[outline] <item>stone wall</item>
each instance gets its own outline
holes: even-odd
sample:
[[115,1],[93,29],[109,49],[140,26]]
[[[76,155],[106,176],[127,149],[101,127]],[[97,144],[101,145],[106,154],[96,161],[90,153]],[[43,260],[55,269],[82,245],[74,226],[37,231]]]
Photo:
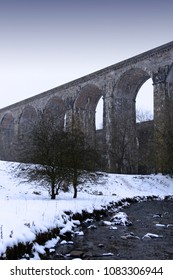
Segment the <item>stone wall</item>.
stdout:
[[[19,160],[21,154],[25,152],[25,147],[28,143],[27,135],[36,121],[39,113],[51,112],[58,117],[57,119],[63,128],[65,118],[65,125],[70,127],[76,122],[89,138],[92,143],[97,145],[98,134],[95,128],[95,112],[98,101],[102,96],[104,101],[103,124],[102,141],[104,144],[104,149],[106,165],[106,170],[114,172],[122,172],[135,173],[138,169],[138,154],[136,121],[135,106],[136,97],[141,86],[150,78],[153,80],[154,110],[154,124],[155,152],[157,156],[157,164],[156,169],[161,172],[163,157],[161,150],[162,145],[165,145],[164,133],[165,125],[168,129],[171,124],[166,121],[168,113],[167,104],[172,104],[173,94],[173,42],[169,43],[105,68],[93,73],[63,85],[37,95],[7,107],[0,110],[0,158],[7,160]],[[126,147],[120,162],[120,156],[117,154],[116,147],[123,142]],[[170,105],[169,111],[173,109]],[[116,157],[119,157],[119,163],[118,161]],[[124,133],[124,141],[122,139]]]

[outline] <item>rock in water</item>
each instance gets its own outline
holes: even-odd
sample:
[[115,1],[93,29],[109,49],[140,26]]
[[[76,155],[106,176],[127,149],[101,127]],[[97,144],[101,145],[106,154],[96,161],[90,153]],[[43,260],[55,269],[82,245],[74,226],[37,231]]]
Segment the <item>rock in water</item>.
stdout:
[[132,225],[132,223],[128,218],[127,214],[124,212],[119,212],[113,216],[111,220],[111,221],[114,225],[118,225],[127,226]]

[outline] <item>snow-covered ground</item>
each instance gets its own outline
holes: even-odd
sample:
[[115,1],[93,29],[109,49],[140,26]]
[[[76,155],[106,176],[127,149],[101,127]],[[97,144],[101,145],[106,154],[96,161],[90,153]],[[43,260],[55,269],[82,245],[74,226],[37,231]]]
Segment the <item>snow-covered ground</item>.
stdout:
[[[83,209],[88,212],[92,212],[96,209],[101,209],[106,206],[111,202],[116,202],[128,197],[155,195],[163,198],[168,195],[173,195],[173,179],[167,176],[159,175],[142,176],[140,175],[128,175],[104,174],[97,183],[86,183],[82,186],[79,186],[78,196],[77,200],[72,198],[72,192],[64,193],[61,191],[56,200],[51,200],[46,189],[40,184],[24,182],[23,179],[17,176],[16,169],[17,163],[12,163],[0,161],[0,247],[0,256],[5,256],[5,254],[7,247],[12,247],[20,242],[25,243],[34,241],[38,233],[42,233],[57,227],[61,228],[61,234],[73,229],[79,221],[71,220],[65,212],[70,211],[73,213],[81,213]],[[46,243],[48,248],[52,246],[52,243],[56,243],[59,239],[58,238]],[[42,248],[37,243],[34,248],[38,251]]]

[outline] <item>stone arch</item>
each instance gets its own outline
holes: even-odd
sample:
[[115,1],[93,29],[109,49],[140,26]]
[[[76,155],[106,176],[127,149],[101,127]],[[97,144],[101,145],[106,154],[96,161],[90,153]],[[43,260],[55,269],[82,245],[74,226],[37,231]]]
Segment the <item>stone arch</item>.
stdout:
[[115,164],[117,172],[124,173],[130,173],[137,172],[138,152],[138,145],[136,129],[136,97],[142,85],[150,78],[151,78],[149,73],[140,68],[131,68],[122,74],[120,78],[117,82],[114,88],[113,95],[113,102],[112,125],[112,139],[113,155],[115,159]]
[[96,127],[95,122],[95,112],[98,102],[103,95],[103,93],[99,88],[98,86],[92,84],[88,84],[82,88],[78,97],[76,100],[75,105],[75,111],[76,115],[75,116],[79,121],[80,126],[86,135],[90,135],[90,136],[94,141]]
[[11,112],[7,112],[2,118],[1,123],[1,128],[6,130],[10,130],[13,125],[14,127],[14,118],[12,113]]
[[53,97],[51,98],[50,98],[46,105],[44,109],[44,115],[46,115],[48,117],[52,117],[59,127],[63,129],[64,127],[64,123],[65,119],[66,109],[64,101],[61,98],[57,97]]
[[14,123],[14,119],[13,115],[10,111],[6,113],[5,114],[2,118],[0,125],[1,138],[0,145],[1,154],[1,158],[5,160],[10,160],[11,158],[13,148],[13,144],[15,136]]
[[140,68],[131,68],[122,74],[120,78],[117,82],[116,85],[116,95],[120,97],[120,96],[125,97],[130,97],[133,99],[135,99],[138,92],[140,88],[151,76],[147,72]]
[[88,108],[91,109],[95,108],[101,96],[103,95],[101,91],[98,86],[92,84],[88,84],[81,89],[80,94],[77,99],[75,103],[75,108],[79,108],[84,110]]
[[20,138],[23,138],[27,133],[31,132],[32,129],[34,124],[36,123],[37,119],[37,113],[36,109],[32,106],[31,105],[27,105],[23,110],[20,116],[19,121],[19,132]]
[[115,110],[116,110],[124,112],[126,111],[127,114],[130,114],[132,119],[136,120],[136,98],[139,91],[142,86],[147,80],[151,78],[151,75],[146,71],[140,68],[132,68],[123,73],[117,82],[115,87],[114,88],[114,104]]
[[20,115],[18,125],[18,139],[17,144],[15,148],[17,160],[20,161],[28,161],[28,150],[32,149],[31,133],[32,133],[33,126],[36,124],[38,116],[37,113],[36,109],[32,106],[30,105],[26,105],[28,106],[25,106],[21,114]]

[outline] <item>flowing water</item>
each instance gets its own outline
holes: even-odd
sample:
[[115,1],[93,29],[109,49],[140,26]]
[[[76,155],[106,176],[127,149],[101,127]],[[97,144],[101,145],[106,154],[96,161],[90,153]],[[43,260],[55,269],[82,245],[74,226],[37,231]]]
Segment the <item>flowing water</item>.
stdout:
[[47,256],[47,259],[71,259],[75,258],[88,259],[109,259],[113,260],[120,259],[132,260],[137,259],[141,260],[150,259],[173,259],[173,200],[159,200],[145,201],[131,204],[131,205],[120,210],[122,212],[126,213],[130,222],[128,225],[115,225],[112,221],[112,217],[116,213],[109,212],[106,217],[100,217],[100,221],[91,219],[83,222],[82,224],[69,242],[62,242],[65,244],[58,244],[55,249],[55,251]]

